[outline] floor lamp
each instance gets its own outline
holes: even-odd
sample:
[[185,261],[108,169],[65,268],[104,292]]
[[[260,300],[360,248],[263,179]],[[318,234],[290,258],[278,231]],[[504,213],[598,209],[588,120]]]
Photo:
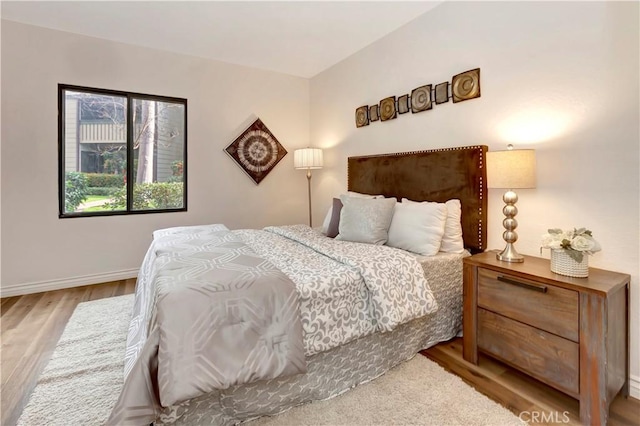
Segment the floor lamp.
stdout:
[[294,155],[294,169],[307,169],[308,193],[309,223],[309,226],[312,227],[312,218],[311,195],[311,176],[312,178],[311,169],[321,169],[323,166],[323,153],[321,149],[315,148],[305,148],[301,149],[295,150]]
[[503,223],[505,230],[503,235],[506,245],[503,251],[497,254],[496,259],[507,262],[524,262],[524,257],[517,252],[514,246],[518,236],[515,230],[519,224],[515,218],[518,211],[515,205],[519,198],[513,189],[536,188],[536,164],[535,151],[530,149],[524,150],[514,150],[511,143],[506,151],[488,151],[487,156],[487,188],[498,188],[507,189],[503,196],[504,205],[503,210],[504,218]]

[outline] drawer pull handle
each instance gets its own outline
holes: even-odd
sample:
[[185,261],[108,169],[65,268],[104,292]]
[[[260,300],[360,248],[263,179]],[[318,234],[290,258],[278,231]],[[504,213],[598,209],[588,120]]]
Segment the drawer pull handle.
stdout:
[[502,282],[514,285],[531,290],[540,292],[545,293],[547,292],[547,286],[529,283],[526,283],[510,279],[502,276],[498,276],[497,279]]

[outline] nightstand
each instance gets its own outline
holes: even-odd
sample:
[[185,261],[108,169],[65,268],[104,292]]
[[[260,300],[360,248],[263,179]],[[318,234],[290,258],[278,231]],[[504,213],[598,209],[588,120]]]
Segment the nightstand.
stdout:
[[463,358],[470,363],[478,364],[478,351],[485,353],[579,400],[581,422],[588,425],[603,425],[607,423],[610,403],[622,388],[626,396],[629,390],[629,275],[594,268],[590,268],[588,278],[565,277],[551,272],[549,260],[525,255],[525,263],[512,263],[497,261],[495,252],[485,252],[464,259]]

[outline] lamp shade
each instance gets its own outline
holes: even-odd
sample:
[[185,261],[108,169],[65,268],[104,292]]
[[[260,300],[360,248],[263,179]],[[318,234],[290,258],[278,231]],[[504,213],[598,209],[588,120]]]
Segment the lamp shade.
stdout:
[[302,148],[294,151],[294,168],[299,169],[319,169],[323,167],[323,153],[321,149],[315,148]]
[[536,163],[535,150],[507,150],[505,151],[489,151],[486,158],[487,166],[487,184],[488,188],[502,188],[507,189],[536,188]]

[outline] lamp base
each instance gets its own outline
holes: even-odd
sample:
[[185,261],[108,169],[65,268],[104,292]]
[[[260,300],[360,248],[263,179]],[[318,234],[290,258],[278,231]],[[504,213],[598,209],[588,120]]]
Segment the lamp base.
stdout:
[[505,230],[503,234],[503,238],[507,244],[503,251],[497,254],[497,259],[501,261],[517,263],[524,262],[524,257],[517,252],[513,244],[517,241],[518,236],[515,230],[518,225],[516,218],[515,217],[518,211],[515,205],[518,200],[517,194],[514,191],[510,190],[504,193],[503,198],[505,205],[503,208],[503,212],[505,216],[503,223]]
[[501,261],[517,263],[521,263],[524,262],[524,256],[520,255],[516,250],[512,243],[508,243],[502,252],[496,254],[496,258]]
[[309,220],[309,227],[312,227],[312,216],[311,195],[311,177],[312,179],[311,169],[307,169],[307,173],[306,175],[308,183],[308,200]]

